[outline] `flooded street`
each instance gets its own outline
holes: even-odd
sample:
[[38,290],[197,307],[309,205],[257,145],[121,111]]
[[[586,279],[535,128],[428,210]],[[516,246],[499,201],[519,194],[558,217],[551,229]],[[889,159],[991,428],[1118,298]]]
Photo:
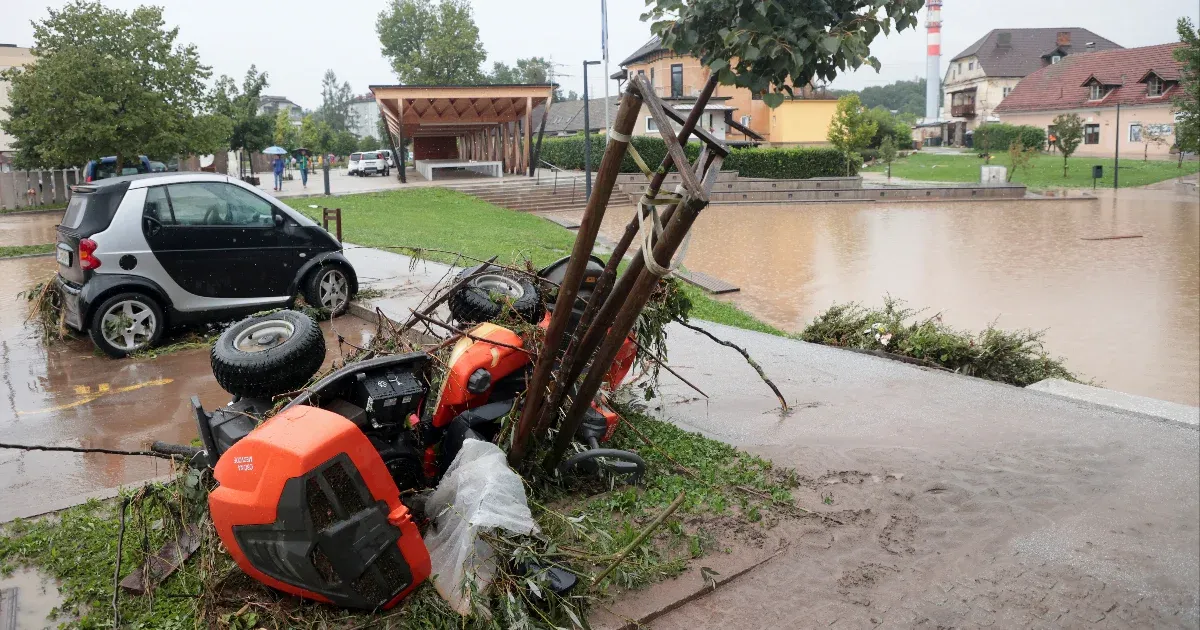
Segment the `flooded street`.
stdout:
[[[53,257],[0,260],[0,324],[0,442],[138,450],[157,440],[188,444],[197,435],[187,398],[197,394],[206,408],[222,405],[230,398],[212,378],[207,349],[182,351],[152,359],[114,360],[98,355],[87,337],[46,347],[25,324],[25,302],[13,296],[39,279],[50,278],[56,269]],[[164,474],[169,470],[163,461],[139,457],[0,450],[0,522],[52,498],[57,501]],[[373,333],[374,325],[352,316],[336,319],[336,328],[349,342],[359,346]],[[324,322],[329,362],[338,357],[337,343]]]
[[[994,320],[1001,328],[1048,328],[1045,341],[1050,352],[1067,358],[1068,367],[1108,388],[1197,406],[1200,399],[1200,200],[1166,191],[1132,190],[1100,191],[1100,201],[915,204],[816,204],[804,206],[710,206],[696,224],[685,265],[741,287],[732,299],[748,311],[785,330],[798,331],[833,302],[856,301],[879,306],[887,293],[931,314],[940,310],[951,325],[977,331]],[[632,208],[613,208],[604,222],[603,235],[615,241],[632,215]],[[1142,235],[1122,240],[1082,240],[1115,235]]]
[[61,211],[20,213],[5,215],[0,215],[0,246],[36,245],[55,242],[56,236],[56,227],[63,217],[61,209]]

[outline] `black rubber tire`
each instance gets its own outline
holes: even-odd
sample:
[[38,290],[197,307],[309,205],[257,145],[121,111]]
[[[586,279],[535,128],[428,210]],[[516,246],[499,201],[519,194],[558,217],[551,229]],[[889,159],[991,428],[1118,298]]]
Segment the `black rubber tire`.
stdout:
[[335,309],[330,309],[334,317],[339,316],[346,313],[349,309],[350,302],[353,298],[353,285],[350,274],[343,266],[336,264],[324,264],[311,271],[305,279],[303,285],[303,294],[305,301],[309,306],[319,309],[324,307],[320,301],[320,285],[324,277],[331,271],[336,271],[341,273],[346,282],[347,294],[345,302]]
[[[110,297],[103,301],[93,312],[88,328],[89,335],[96,346],[107,355],[114,358],[123,358],[134,352],[152,347],[159,341],[166,327],[166,321],[162,308],[155,299],[142,293],[132,292],[125,292]],[[110,343],[104,338],[102,324],[103,315],[115,304],[128,300],[137,301],[151,310],[155,319],[156,326],[148,342],[131,350],[119,348]]]
[[[247,318],[232,325],[221,334],[211,352],[211,366],[214,377],[224,390],[235,396],[246,398],[267,398],[301,389],[319,369],[325,358],[325,344],[323,334],[317,322],[303,312],[282,310],[271,314]],[[235,347],[235,341],[242,332],[253,326],[273,320],[283,320],[295,328],[292,336],[273,347],[257,352],[246,352]]]
[[[479,278],[475,278],[454,292],[448,300],[448,307],[454,320],[463,323],[475,323],[493,320],[503,312],[503,304],[492,301],[488,290],[474,285]],[[498,267],[491,266],[487,273],[513,280],[520,284],[523,294],[511,303],[512,310],[527,322],[535,324],[543,317],[544,309],[539,291],[527,276]],[[483,264],[461,271],[456,278],[456,283],[482,269]]]

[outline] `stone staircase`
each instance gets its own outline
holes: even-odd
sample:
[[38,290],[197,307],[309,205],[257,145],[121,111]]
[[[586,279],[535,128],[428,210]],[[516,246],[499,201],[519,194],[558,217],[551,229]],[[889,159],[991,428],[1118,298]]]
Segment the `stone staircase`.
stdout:
[[540,181],[534,178],[520,179],[511,178],[487,181],[476,180],[462,183],[449,183],[443,186],[455,190],[508,209],[525,212],[539,212],[581,210],[586,206],[585,191],[586,184],[582,176],[559,175],[556,183],[553,176],[542,175]]

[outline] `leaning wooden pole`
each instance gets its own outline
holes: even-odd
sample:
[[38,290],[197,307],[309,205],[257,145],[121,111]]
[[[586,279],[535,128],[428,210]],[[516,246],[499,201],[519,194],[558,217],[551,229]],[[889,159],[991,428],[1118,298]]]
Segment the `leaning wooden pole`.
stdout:
[[[553,387],[551,404],[544,408],[538,420],[536,432],[540,433],[550,425],[557,410],[564,404],[568,389],[565,385],[578,379],[590,361],[592,355],[607,332],[608,326],[591,324],[596,321],[603,322],[611,321],[623,300],[608,300],[616,275],[618,267],[639,231],[641,217],[635,216],[630,221],[610,257],[579,322],[577,332],[563,358]],[[678,142],[685,147],[718,83],[715,71],[704,86],[678,135]],[[644,267],[644,259],[635,256],[614,293],[625,296]],[[652,199],[658,195],[673,160],[668,153],[655,173],[645,194],[646,198]],[[664,225],[669,221],[677,205],[672,203],[663,214]],[[630,87],[634,88],[636,80],[630,80]],[[639,85],[641,89],[650,89]]]
[[[527,389],[526,397],[509,456],[510,465],[515,467],[521,463],[529,444],[529,440],[544,400],[544,396],[578,292],[607,205],[628,147],[628,141],[610,140],[601,163],[591,197],[586,207],[563,280],[560,285],[553,314],[546,330],[544,343]],[[628,136],[632,131],[642,106],[642,98],[636,90],[627,90],[621,101],[614,124],[614,129],[623,136]]]

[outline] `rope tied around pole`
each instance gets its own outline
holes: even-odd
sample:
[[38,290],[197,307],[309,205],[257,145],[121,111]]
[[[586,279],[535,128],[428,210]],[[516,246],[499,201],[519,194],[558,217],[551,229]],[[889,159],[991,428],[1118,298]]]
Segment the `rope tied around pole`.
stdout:
[[[667,266],[660,265],[654,258],[653,250],[656,241],[662,237],[664,229],[655,203],[647,203],[648,199],[644,195],[635,209],[643,237],[642,253],[646,269],[650,273],[659,278],[665,278],[678,269],[680,265],[686,256],[692,235],[689,231],[681,244],[678,255],[673,261],[669,261]],[[682,203],[684,188],[682,184],[676,187],[674,194]],[[646,220],[651,221],[648,229]],[[644,211],[648,208],[649,212]]]

